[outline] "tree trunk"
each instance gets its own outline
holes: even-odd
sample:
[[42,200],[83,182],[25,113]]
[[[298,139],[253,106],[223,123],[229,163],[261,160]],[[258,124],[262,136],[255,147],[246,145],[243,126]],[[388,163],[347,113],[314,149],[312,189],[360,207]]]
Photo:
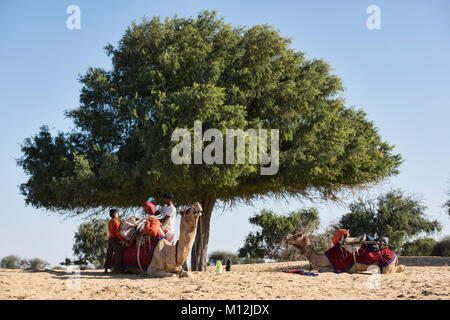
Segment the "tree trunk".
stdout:
[[198,222],[195,240],[192,248],[191,259],[191,271],[206,271],[207,261],[207,251],[209,239],[210,226],[210,222],[212,213],[216,200],[217,199],[206,199],[201,201],[201,205],[203,209],[202,215]]

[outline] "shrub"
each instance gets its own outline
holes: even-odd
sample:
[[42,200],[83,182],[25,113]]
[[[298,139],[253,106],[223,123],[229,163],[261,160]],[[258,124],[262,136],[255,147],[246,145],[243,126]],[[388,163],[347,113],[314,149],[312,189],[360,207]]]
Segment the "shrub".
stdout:
[[209,256],[208,263],[211,265],[215,265],[218,260],[219,260],[224,264],[225,264],[227,259],[230,259],[231,263],[234,264],[238,264],[242,263],[242,259],[239,257],[234,253],[226,251],[213,251]]
[[49,266],[49,263],[39,258],[34,258],[29,260],[28,261],[29,265],[28,269],[32,270],[36,270],[43,269],[48,266]]
[[56,266],[52,267],[52,270],[65,270],[65,268],[61,266]]
[[240,263],[243,264],[251,264],[264,263],[265,261],[265,260],[261,258],[250,257],[246,257],[242,259]]
[[0,264],[1,266],[1,268],[10,269],[19,269],[21,264],[21,260],[18,256],[12,255],[10,255],[3,258],[2,259]]
[[431,238],[420,238],[413,241],[406,243],[402,246],[401,253],[402,256],[428,256],[432,255],[433,247],[438,243],[435,239]]
[[450,236],[447,236],[444,238],[433,247],[432,254],[434,256],[450,256]]

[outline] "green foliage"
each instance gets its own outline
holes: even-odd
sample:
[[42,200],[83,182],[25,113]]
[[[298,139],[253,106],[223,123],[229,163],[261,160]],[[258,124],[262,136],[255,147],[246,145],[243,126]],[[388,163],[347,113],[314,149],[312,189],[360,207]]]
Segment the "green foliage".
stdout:
[[[74,130],[53,136],[44,125],[38,134],[25,140],[21,150],[23,155],[17,162],[28,176],[28,180],[19,187],[28,205],[71,214],[83,213],[112,206],[120,208],[139,207],[150,194],[158,197],[168,189],[177,194],[177,204],[185,204],[200,199],[216,199],[226,201],[250,201],[262,196],[287,195],[303,196],[316,195],[334,199],[339,191],[377,182],[398,172],[401,156],[392,152],[393,147],[382,140],[376,128],[363,111],[347,107],[339,95],[343,89],[340,78],[331,73],[331,67],[323,60],[308,60],[304,54],[290,47],[291,41],[270,25],[257,25],[250,27],[236,27],[224,22],[215,12],[204,11],[192,18],[175,17],[163,19],[157,17],[130,25],[116,47],[108,43],[105,49],[112,62],[112,69],[91,68],[78,78],[81,84],[80,105],[65,114],[74,122]],[[203,129],[216,128],[225,133],[225,129],[280,129],[280,168],[278,174],[271,176],[260,176],[261,164],[211,165],[174,165],[171,160],[171,149],[177,142],[171,142],[171,134],[177,127],[192,131],[194,120],[203,121]]]
[[433,247],[432,254],[434,256],[450,256],[450,236],[447,236],[440,241]]
[[209,254],[208,263],[211,265],[215,265],[218,260],[219,260],[224,264],[226,263],[227,259],[230,259],[231,263],[234,264],[240,264],[242,260],[237,254],[231,252],[225,251],[214,251]]
[[21,266],[21,259],[17,256],[13,255],[9,255],[7,256],[2,258],[1,262],[0,263],[1,268],[10,269],[19,269]]
[[226,264],[227,259],[230,259],[231,263],[234,264],[248,264],[265,263],[264,259],[252,257],[245,257],[243,258],[234,253],[226,251],[214,251],[209,255],[208,264],[211,265],[215,265],[218,260],[219,260],[223,263],[221,264]]
[[[78,260],[73,262],[74,264],[85,265],[90,263],[97,267],[102,267],[106,256],[106,252],[108,241],[108,228],[107,226],[108,220],[104,219],[94,219],[80,225],[78,230],[75,234],[75,242],[73,248],[74,255],[78,256]],[[67,258],[65,263],[71,263],[71,261]]]
[[353,236],[359,235],[364,233],[377,236],[384,236],[389,238],[389,242],[395,250],[400,250],[405,242],[410,238],[418,235],[422,233],[429,234],[442,230],[442,225],[436,220],[428,220],[425,215],[425,208],[420,201],[411,196],[405,196],[401,190],[394,190],[378,197],[376,201],[371,200],[367,201],[360,200],[351,204],[349,208],[350,212],[341,217],[339,221],[341,228],[348,229]]
[[289,234],[302,231],[310,234],[318,228],[320,221],[318,211],[314,208],[309,209],[304,209],[281,216],[277,215],[273,212],[265,209],[248,220],[251,224],[260,228],[260,230],[249,233],[246,238],[243,247],[239,249],[238,255],[241,257],[258,258],[265,258],[278,260],[283,259],[285,249],[284,242],[285,237]]
[[431,256],[433,251],[434,246],[438,243],[435,239],[431,238],[419,238],[415,240],[404,244],[403,245],[401,251],[401,255],[404,256]]
[[46,268],[48,265],[49,267],[49,263],[39,258],[33,258],[28,260],[28,265],[29,265],[27,269],[34,270],[38,270]]
[[240,264],[254,264],[265,263],[265,260],[263,258],[251,257],[245,257],[240,259]]
[[52,267],[52,270],[65,270],[65,268],[61,266],[56,266]]
[[3,258],[2,259],[0,264],[1,268],[14,269],[19,269],[19,268],[23,269],[36,270],[43,269],[48,266],[49,266],[49,263],[39,258],[25,259],[14,255],[10,255]]

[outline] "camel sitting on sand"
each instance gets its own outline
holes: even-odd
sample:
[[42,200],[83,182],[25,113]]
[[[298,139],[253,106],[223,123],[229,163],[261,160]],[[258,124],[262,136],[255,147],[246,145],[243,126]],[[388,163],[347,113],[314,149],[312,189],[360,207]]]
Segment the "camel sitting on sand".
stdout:
[[[152,260],[147,270],[147,274],[152,277],[163,277],[172,276],[177,273],[180,277],[189,276],[188,272],[184,271],[182,268],[188,257],[195,234],[199,218],[202,214],[202,207],[199,202],[195,202],[190,208],[184,211],[180,211],[181,216],[180,229],[180,234],[178,242],[174,245],[172,244],[164,238],[159,241],[154,248]],[[137,269],[124,268],[129,271],[135,273]]]
[[[318,253],[312,248],[310,240],[304,233],[300,232],[293,235],[288,235],[285,240],[287,244],[292,245],[300,250],[302,254],[306,256],[309,262],[313,265],[317,267],[332,267],[329,260],[325,254]],[[398,257],[396,254],[394,259],[391,263],[384,267],[380,268],[382,274],[387,274],[403,272],[405,269],[405,265],[399,265],[398,261]],[[353,273],[361,271],[366,271],[372,266],[378,266],[377,264],[371,265],[356,263],[346,272]]]

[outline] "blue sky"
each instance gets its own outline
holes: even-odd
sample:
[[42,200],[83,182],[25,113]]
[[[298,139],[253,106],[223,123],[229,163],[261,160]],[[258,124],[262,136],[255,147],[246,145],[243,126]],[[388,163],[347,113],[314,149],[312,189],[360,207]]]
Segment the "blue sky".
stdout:
[[[20,146],[24,139],[37,133],[40,126],[46,124],[54,131],[71,129],[72,124],[64,115],[64,111],[77,106],[80,87],[76,77],[90,66],[109,68],[110,63],[103,49],[107,43],[116,44],[130,23],[145,16],[191,16],[204,9],[217,9],[227,22],[240,26],[267,23],[273,25],[284,35],[292,38],[292,47],[306,53],[308,58],[321,58],[330,63],[335,73],[344,80],[346,105],[362,108],[375,123],[384,139],[395,146],[405,159],[399,175],[361,195],[373,196],[394,188],[401,188],[422,198],[430,218],[437,219],[444,225],[444,231],[436,237],[450,234],[449,219],[441,205],[448,199],[446,193],[450,188],[450,131],[449,127],[450,105],[450,1],[381,1],[373,0],[337,1],[333,0],[309,1],[263,1],[259,0],[197,1],[85,1],[78,0],[27,1],[0,1],[0,133],[2,138],[0,144],[0,190],[2,243],[0,247],[0,258],[10,253],[29,258],[38,256],[55,265],[72,254],[73,234],[82,220],[65,219],[56,214],[24,206],[24,198],[19,194],[18,185],[26,180],[26,176],[15,164],[15,159],[20,157]],[[277,201],[268,199],[257,203],[252,207],[241,206],[216,210],[212,219],[210,250],[222,249],[234,251],[241,246],[246,235],[252,228],[248,223],[248,218],[262,208],[270,208],[282,213],[313,205],[319,207],[323,228],[346,212],[345,207],[329,203],[314,204],[299,200]],[[73,4],[81,8],[81,30],[69,30],[66,26],[66,8]],[[373,3],[381,8],[381,30],[368,30],[366,8]]]

